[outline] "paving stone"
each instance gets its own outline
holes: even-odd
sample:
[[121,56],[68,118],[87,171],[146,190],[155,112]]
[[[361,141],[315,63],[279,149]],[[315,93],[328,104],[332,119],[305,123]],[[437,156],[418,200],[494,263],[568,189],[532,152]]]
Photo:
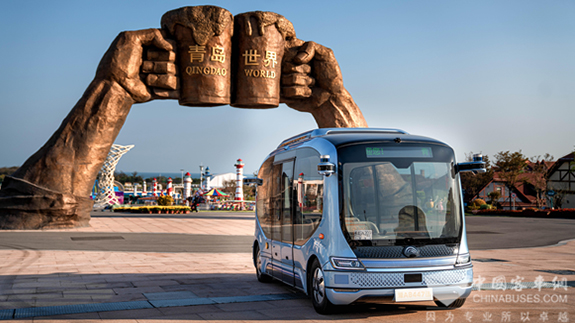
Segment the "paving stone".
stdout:
[[62,293],[44,293],[42,294],[25,294],[9,295],[7,301],[22,300],[26,300],[45,299],[59,299],[63,298],[63,297]]
[[200,316],[196,314],[187,313],[185,314],[181,314],[157,317],[151,317],[144,319],[138,319],[137,322],[140,323],[180,323],[184,320],[185,321],[205,321]]
[[202,313],[217,312],[222,310],[214,305],[196,305],[194,306],[169,307],[163,307],[158,309],[165,315],[168,316],[177,315],[181,315],[195,313]]
[[154,308],[150,309],[143,309],[127,310],[119,311],[99,312],[100,319],[134,319],[154,317],[162,317],[163,315],[158,309]]
[[197,315],[206,320],[224,320],[243,321],[247,321],[269,319],[269,317],[261,313],[254,311],[236,311],[232,312],[220,312],[198,313]]
[[29,288],[25,289],[12,289],[0,290],[0,295],[5,295],[24,294],[36,293],[36,288]]
[[77,314],[67,314],[63,315],[45,316],[38,320],[38,322],[44,323],[57,322],[61,322],[61,320],[82,320],[83,323],[85,323],[93,321],[99,321],[100,317],[98,313],[79,313]]
[[136,287],[159,286],[178,285],[180,284],[176,281],[172,280],[150,280],[148,281],[133,281],[132,284]]
[[150,293],[143,293],[144,296],[149,300],[159,300],[178,299],[182,299],[197,298],[198,296],[190,291],[182,291],[178,292],[172,292]]
[[135,288],[137,287],[131,288],[114,288],[113,290],[116,294],[120,295],[125,294],[139,294],[148,293],[163,292],[163,291],[160,287],[156,286],[147,286],[149,287],[145,287]]
[[223,311],[233,312],[235,311],[258,310],[272,310],[277,309],[278,304],[270,304],[272,303],[257,301],[259,302],[248,302],[236,303],[218,304],[214,305],[219,309]]

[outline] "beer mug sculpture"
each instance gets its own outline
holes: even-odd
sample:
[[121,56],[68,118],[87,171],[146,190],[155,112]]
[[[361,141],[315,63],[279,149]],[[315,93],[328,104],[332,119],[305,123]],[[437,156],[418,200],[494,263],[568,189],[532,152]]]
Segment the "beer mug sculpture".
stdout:
[[195,6],[193,7],[184,7],[167,12],[162,16],[161,23],[162,28],[175,38],[177,42],[177,62],[180,82],[179,97],[179,104],[187,106],[207,107],[230,104],[231,82],[231,74],[233,23],[233,15],[225,9],[215,6]]
[[236,15],[235,20],[235,32],[233,48],[234,54],[234,86],[232,102],[232,107],[261,109],[278,107],[280,99],[280,87],[282,62],[286,41],[295,38],[295,33],[292,23],[281,15],[271,12],[254,11]]

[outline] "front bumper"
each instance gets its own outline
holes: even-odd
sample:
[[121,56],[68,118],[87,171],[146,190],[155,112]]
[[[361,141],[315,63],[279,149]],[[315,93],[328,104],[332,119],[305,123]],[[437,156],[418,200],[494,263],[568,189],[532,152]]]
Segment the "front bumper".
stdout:
[[[326,285],[326,293],[329,300],[334,304],[342,305],[349,304],[362,298],[373,297],[380,298],[384,301],[394,302],[395,289],[414,288],[428,287],[433,289],[433,293],[434,299],[441,301],[446,306],[452,302],[459,298],[465,298],[471,293],[473,278],[473,271],[471,267],[466,268],[458,268],[449,270],[429,271],[418,272],[422,275],[422,281],[414,283],[405,282],[404,277],[404,272],[401,271],[388,273],[378,272],[360,272],[324,271],[324,277]],[[415,273],[410,270],[410,274]]]

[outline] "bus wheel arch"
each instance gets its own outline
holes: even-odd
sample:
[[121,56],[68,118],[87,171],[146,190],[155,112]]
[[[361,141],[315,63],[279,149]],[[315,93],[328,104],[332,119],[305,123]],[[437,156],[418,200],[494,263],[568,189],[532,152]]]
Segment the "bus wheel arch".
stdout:
[[335,306],[328,298],[326,291],[323,269],[317,257],[311,258],[310,256],[310,261],[308,262],[309,270],[307,275],[308,279],[308,295],[311,299],[314,307],[316,311],[320,314],[330,314],[334,312]]
[[253,250],[253,260],[254,266],[256,270],[256,276],[259,282],[266,283],[273,281],[272,277],[266,274],[261,271],[261,255],[259,245],[257,239],[254,243]]
[[306,272],[305,285],[306,283],[305,289],[305,293],[309,296],[311,296],[310,289],[310,283],[312,276],[312,266],[314,262],[317,258],[318,262],[319,260],[315,254],[312,254],[309,258],[307,262],[306,268]]

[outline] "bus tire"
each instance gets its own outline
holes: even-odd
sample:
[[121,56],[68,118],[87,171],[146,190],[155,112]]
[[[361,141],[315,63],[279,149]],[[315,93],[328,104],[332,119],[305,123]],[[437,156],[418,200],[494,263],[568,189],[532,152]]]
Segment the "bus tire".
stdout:
[[266,274],[262,273],[261,269],[262,263],[261,258],[261,254],[260,250],[258,246],[256,246],[256,252],[255,254],[256,256],[254,260],[254,264],[256,269],[256,274],[258,281],[264,283],[268,283],[272,281],[273,279],[272,277]]
[[466,300],[465,298],[459,298],[447,306],[446,306],[442,303],[438,301],[435,301],[435,302],[438,307],[450,309],[454,309],[459,308],[463,306]]
[[312,262],[311,270],[308,276],[308,293],[311,297],[313,306],[317,313],[322,314],[329,314],[333,312],[335,306],[331,303],[327,297],[325,289],[324,273],[318,260],[314,259],[313,264]]

